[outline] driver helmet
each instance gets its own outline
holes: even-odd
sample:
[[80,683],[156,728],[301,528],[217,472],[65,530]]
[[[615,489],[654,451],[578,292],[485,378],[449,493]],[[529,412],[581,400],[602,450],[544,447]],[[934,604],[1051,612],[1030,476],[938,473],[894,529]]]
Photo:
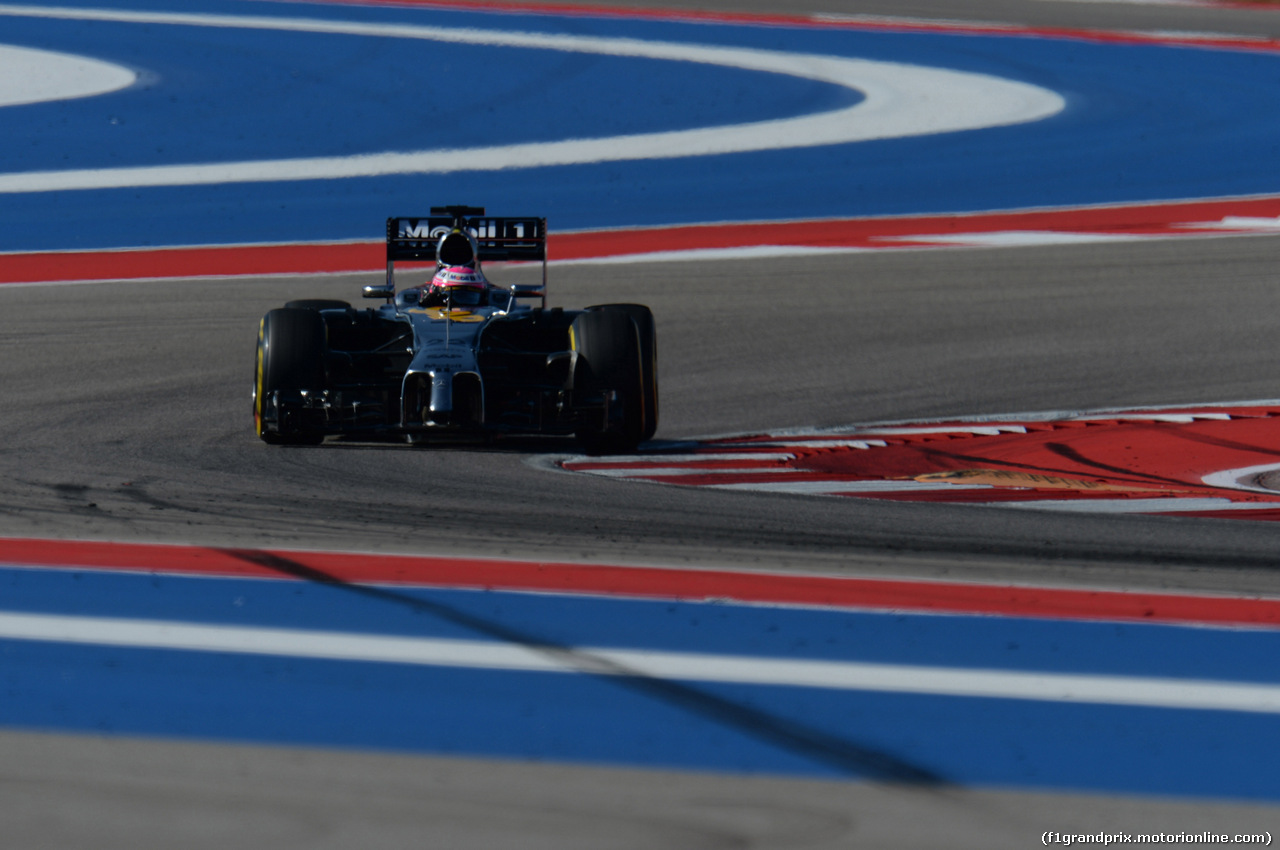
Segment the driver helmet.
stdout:
[[449,266],[440,268],[433,277],[429,286],[429,292],[433,299],[442,303],[448,302],[454,306],[465,307],[479,306],[485,303],[488,290],[488,283],[480,269],[467,266]]

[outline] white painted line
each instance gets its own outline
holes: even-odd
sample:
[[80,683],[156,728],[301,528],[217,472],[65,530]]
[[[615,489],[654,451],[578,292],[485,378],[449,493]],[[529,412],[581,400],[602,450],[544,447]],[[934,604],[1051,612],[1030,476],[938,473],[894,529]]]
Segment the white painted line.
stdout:
[[734,461],[782,461],[794,459],[795,454],[776,452],[767,453],[743,452],[720,452],[716,453],[646,454],[606,456],[580,456],[564,461],[565,464],[594,464],[609,465],[613,464],[631,466],[644,463],[691,463]]
[[799,117],[699,129],[465,149],[449,149],[287,159],[0,174],[0,192],[9,193],[345,178],[540,167],[580,163],[696,156],[826,145],[959,131],[1037,121],[1055,115],[1066,106],[1063,98],[1050,90],[989,75],[897,63],[775,51],[599,37],[302,18],[146,12],[0,4],[0,16],[122,22],[156,26],[210,27],[420,40],[503,48],[549,50],[705,64],[778,74],[844,87],[864,95],[862,101],[852,106]]
[[1280,217],[1275,218],[1257,217],[1227,216],[1217,222],[1188,223],[1180,226],[1185,228],[1206,229],[1253,232],[1271,232],[1280,231]]
[[756,491],[761,492],[823,495],[925,491],[994,489],[990,484],[954,484],[943,481],[935,482],[922,482],[911,480],[859,480],[851,481],[817,480],[796,482],[760,482],[707,485],[712,489]]
[[1123,514],[1134,513],[1171,513],[1223,511],[1280,510],[1280,502],[1235,502],[1221,497],[1203,497],[1191,498],[1166,497],[1146,499],[1095,499],[985,502],[980,504],[986,506],[1078,512]]
[[984,30],[1004,30],[1019,32],[1026,29],[1020,25],[987,21],[977,22],[970,20],[943,18],[928,18],[904,16],[829,12],[809,14],[809,19],[820,23],[853,24],[903,25],[914,27],[924,27],[935,30],[959,27],[969,29],[978,26]]
[[583,474],[622,478],[641,479],[663,477],[697,476],[777,474],[793,474],[809,472],[807,469],[790,467],[763,467],[725,468],[687,467],[641,467],[586,469],[571,470]]
[[282,656],[336,660],[553,671],[564,670],[564,665],[538,652],[517,645],[442,639],[428,639],[325,631],[198,625],[184,622],[11,613],[0,613],[0,638],[127,647]]
[[0,44],[0,107],[29,104],[94,96],[120,90],[134,84],[137,79],[136,73],[124,67],[84,56]]
[[1207,680],[1029,672],[988,669],[958,668],[699,655],[682,656],[670,653],[605,652],[610,659],[664,678],[965,697],[973,697],[1269,713],[1280,713],[1280,686]]
[[1075,417],[1068,421],[1082,422],[1093,421],[1105,421],[1164,422],[1178,424],[1190,424],[1199,420],[1228,421],[1232,419],[1230,414],[1214,412],[1189,412],[1185,413],[1150,414],[1128,414],[1116,416],[1083,416]]
[[956,247],[983,248],[1023,247],[1063,244],[1080,244],[1143,241],[1193,236],[1269,234],[1280,231],[1280,218],[1228,217],[1218,222],[1171,224],[1165,232],[1141,234],[1129,232],[1005,231],[990,233],[981,231],[964,234],[923,234],[911,236],[849,236],[851,242],[866,239],[864,243],[841,246],[823,245],[758,245],[729,248],[715,248],[666,251],[553,261],[561,265],[712,261],[798,257],[832,254],[865,253],[883,251],[916,251],[939,250]]
[[772,447],[809,448],[846,448],[860,450],[866,450],[877,447],[887,447],[887,443],[883,440],[876,439],[866,440],[851,440],[843,437],[839,438],[804,440],[774,441],[753,443],[753,445]]
[[919,427],[889,428],[872,428],[860,429],[856,435],[906,436],[951,433],[964,433],[976,436],[998,436],[1004,434],[1027,434],[1027,429],[1024,425],[1000,424],[998,425],[966,426],[941,426]]
[[1059,231],[993,231],[953,234],[929,234],[876,237],[876,242],[913,243],[983,247],[1023,247],[1062,244],[1083,244],[1130,241],[1157,237],[1128,233],[1086,233]]
[[[1174,404],[1116,408],[1099,408],[1084,410],[1052,410],[1008,412],[951,417],[944,420],[933,420],[931,424],[952,423],[968,423],[988,427],[998,427],[1014,423],[1050,423],[1060,420],[1080,421],[1096,419],[1112,420],[1149,418],[1166,415],[1188,415],[1231,419],[1230,414],[1217,412],[1226,408],[1241,408],[1280,407],[1280,399],[1255,399],[1204,403],[1192,405]],[[702,436],[698,438],[701,442],[736,440],[762,436],[782,440],[792,439],[816,439],[828,434],[843,437],[873,433],[888,434],[896,427],[914,428],[923,423],[899,420],[848,424],[819,428],[800,428],[778,429],[763,434],[756,432],[735,432]]]
[[1280,470],[1280,462],[1273,462],[1265,464],[1221,471],[1209,474],[1203,477],[1202,482],[1210,486],[1269,494],[1275,496],[1280,496],[1280,492],[1244,482],[1255,480],[1259,476],[1268,472]]
[[587,265],[739,260],[813,256],[819,254],[843,254],[898,250],[922,250],[923,246],[850,247],[757,245],[732,248],[717,248],[668,251],[658,251],[640,254],[628,254],[566,260],[553,260],[552,265]]
[[387,663],[513,671],[645,677],[672,680],[915,694],[1280,714],[1280,685],[1207,680],[926,666],[583,647],[571,648],[525,646],[482,641],[420,638],[306,630],[198,625],[181,622],[8,613],[0,613],[0,638],[87,645],[293,657],[356,662]]
[[[1195,42],[1214,41],[1224,41],[1247,42],[1262,44],[1274,43],[1275,39],[1265,35],[1234,33],[1215,31],[1170,30],[1129,30],[1131,34],[1167,41]],[[1238,2],[1238,0],[1226,0],[1226,2]],[[1132,2],[1135,0],[1122,0],[1122,2]]]
[[1217,4],[1212,0],[1064,0],[1064,2],[1090,3],[1142,5],[1159,6],[1212,7]]

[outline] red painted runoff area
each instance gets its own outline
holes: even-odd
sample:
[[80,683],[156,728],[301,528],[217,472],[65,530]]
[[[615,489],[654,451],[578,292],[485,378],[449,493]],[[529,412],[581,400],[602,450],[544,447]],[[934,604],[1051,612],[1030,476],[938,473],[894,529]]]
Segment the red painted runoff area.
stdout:
[[[576,232],[550,232],[547,252],[553,262],[665,253],[746,249],[762,246],[848,250],[923,248],[949,246],[1032,243],[1050,234],[1081,238],[1137,238],[1274,233],[1280,230],[1280,196],[1096,207],[921,216],[902,216],[613,229]],[[101,251],[61,251],[0,254],[0,283],[25,283],[264,275],[375,272],[385,268],[385,247],[382,241],[209,246]]]
[[575,595],[692,600],[722,599],[741,603],[952,614],[982,614],[1055,619],[1187,623],[1280,628],[1280,599],[1255,598],[882,579],[724,570],[703,570],[446,557],[221,548],[157,544],[0,538],[0,564],[12,567],[38,567],[92,571],[124,571],[182,575],[291,579],[338,584],[372,584],[540,592]]
[[630,456],[572,458],[562,463],[567,470],[622,479],[733,490],[1113,513],[1138,513],[1280,521],[1280,405],[1261,403],[1183,408],[1147,409],[945,422],[905,423],[712,439]]

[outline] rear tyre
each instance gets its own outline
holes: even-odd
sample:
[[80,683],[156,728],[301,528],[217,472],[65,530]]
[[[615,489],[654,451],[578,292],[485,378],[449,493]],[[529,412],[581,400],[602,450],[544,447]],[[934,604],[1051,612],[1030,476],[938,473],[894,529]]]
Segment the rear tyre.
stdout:
[[302,390],[318,391],[324,388],[324,363],[325,327],[322,317],[313,309],[287,307],[269,311],[261,321],[258,339],[253,400],[255,427],[259,437],[267,443],[312,445],[320,443],[324,436],[322,432],[309,428],[297,418],[297,413],[279,409],[272,401],[276,394],[292,395]]
[[605,407],[609,415],[590,419],[578,429],[577,436],[590,453],[633,452],[646,432],[644,374],[642,363],[640,335],[636,323],[626,311],[605,308],[586,312],[574,319],[571,329],[571,342],[578,355],[578,371],[575,377],[575,391],[590,397],[598,395],[609,399]]

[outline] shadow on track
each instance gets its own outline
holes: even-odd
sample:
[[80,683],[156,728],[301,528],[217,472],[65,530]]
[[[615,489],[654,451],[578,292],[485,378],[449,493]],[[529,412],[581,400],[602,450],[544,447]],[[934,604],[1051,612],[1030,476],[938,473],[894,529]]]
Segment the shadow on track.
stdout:
[[255,550],[221,549],[217,550],[247,562],[299,580],[340,588],[353,594],[408,608],[418,613],[431,615],[494,639],[521,646],[578,673],[597,676],[652,699],[656,699],[819,763],[849,776],[939,790],[949,787],[948,780],[929,770],[883,752],[792,720],[752,708],[679,682],[653,677],[582,650],[542,639],[440,603],[381,587],[349,583],[325,572],[278,555]]

